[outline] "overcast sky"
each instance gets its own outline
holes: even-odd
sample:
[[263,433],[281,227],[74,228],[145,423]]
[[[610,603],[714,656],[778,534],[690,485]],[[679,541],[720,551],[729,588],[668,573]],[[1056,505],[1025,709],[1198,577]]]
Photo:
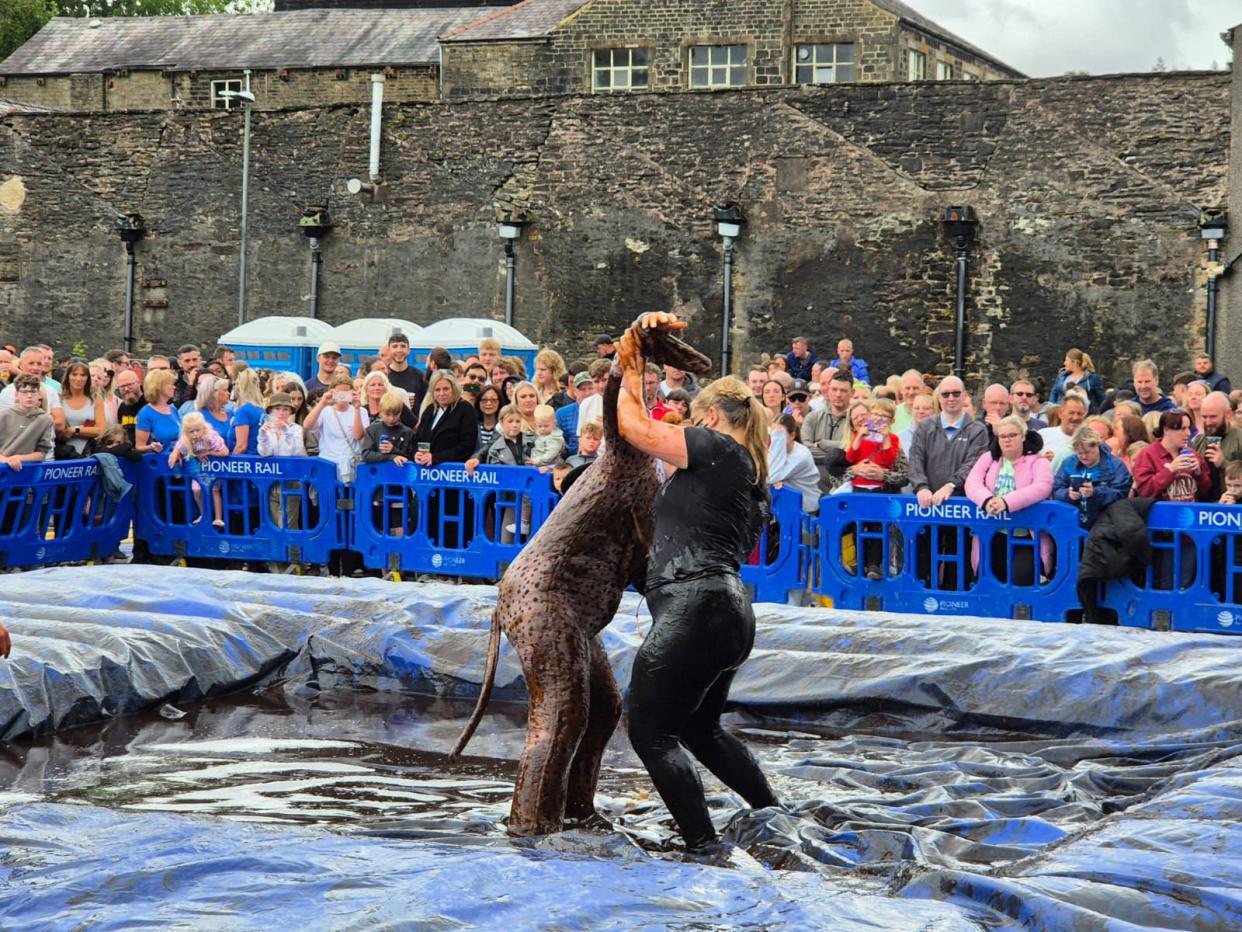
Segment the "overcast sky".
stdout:
[[1085,71],[1093,74],[1150,71],[1159,58],[1170,68],[1209,69],[1214,61],[1224,68],[1229,53],[1219,33],[1242,23],[1241,0],[905,0],[916,10],[1032,77],[1060,75],[1068,71]]

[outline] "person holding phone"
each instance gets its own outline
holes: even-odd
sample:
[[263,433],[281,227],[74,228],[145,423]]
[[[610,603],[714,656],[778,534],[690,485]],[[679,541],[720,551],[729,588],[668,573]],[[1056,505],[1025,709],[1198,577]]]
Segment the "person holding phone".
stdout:
[[356,461],[361,457],[361,441],[370,419],[361,405],[359,396],[353,387],[352,379],[347,373],[335,376],[328,390],[319,398],[303,425],[305,431],[317,433],[319,440],[319,456],[335,462],[339,480],[346,483],[353,481]]
[[1088,529],[1092,527],[1104,509],[1118,500],[1128,496],[1133,479],[1129,469],[1121,459],[1113,453],[1102,437],[1091,427],[1080,427],[1071,438],[1071,455],[1066,456],[1054,477],[1052,498],[1079,508],[1079,525]]

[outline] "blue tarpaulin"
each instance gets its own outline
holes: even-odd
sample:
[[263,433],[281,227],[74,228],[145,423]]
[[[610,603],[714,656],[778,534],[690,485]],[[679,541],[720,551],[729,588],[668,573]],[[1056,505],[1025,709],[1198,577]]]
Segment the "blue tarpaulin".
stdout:
[[[1242,766],[1242,680],[1234,640],[1219,637],[966,618],[898,616],[759,605],[756,650],[735,681],[732,726],[750,742],[774,781],[785,807],[751,813],[718,784],[708,784],[715,819],[740,852],[729,866],[683,862],[669,851],[670,820],[658,803],[616,802],[644,780],[619,734],[607,760],[601,804],[620,831],[564,836],[526,847],[503,840],[505,776],[490,775],[490,801],[438,839],[416,812],[400,821],[350,802],[359,787],[384,785],[376,800],[428,792],[386,785],[393,766],[374,762],[376,745],[414,747],[440,768],[460,721],[429,723],[436,706],[420,706],[407,728],[358,708],[332,721],[316,719],[328,696],[396,695],[471,698],[482,675],[492,588],[113,566],[46,570],[4,577],[0,615],[14,632],[14,656],[0,667],[0,709],[13,786],[0,799],[0,918],[20,926],[175,924],[245,929],[274,923],[329,927],[424,925],[651,927],[684,924],[859,928],[1234,928],[1242,926]],[[251,760],[244,746],[196,744],[207,718],[149,726],[187,743],[170,773],[148,769],[121,793],[83,766],[73,770],[71,804],[30,785],[44,734],[72,743],[91,729],[64,729],[241,689],[315,697],[271,720],[339,749],[292,761]],[[620,683],[651,620],[638,598],[629,594],[604,638]],[[108,760],[154,760],[170,742],[152,734],[92,750],[105,776]],[[520,740],[520,723],[483,729],[467,753],[510,760]],[[250,779],[259,771],[281,774],[223,806],[212,781]],[[506,645],[498,677],[500,699],[522,699],[520,670]],[[264,811],[258,804],[277,783],[293,802]],[[222,735],[250,735],[255,723],[231,719]],[[325,802],[335,779],[354,787]]]

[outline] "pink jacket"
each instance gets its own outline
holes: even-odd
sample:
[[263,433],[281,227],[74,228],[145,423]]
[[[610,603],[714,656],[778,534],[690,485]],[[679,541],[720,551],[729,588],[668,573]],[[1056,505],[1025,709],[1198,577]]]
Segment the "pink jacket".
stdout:
[[[1015,490],[1003,498],[1011,513],[1051,497],[1053,482],[1053,474],[1050,462],[1040,453],[1024,455],[1014,462]],[[977,460],[966,481],[965,488],[966,495],[981,508],[991,496],[1000,471],[1001,461],[993,458],[991,452],[986,452]]]
[[[1015,490],[1003,498],[1011,513],[1050,498],[1053,485],[1053,474],[1050,462],[1040,453],[1031,453],[1023,456],[1014,462]],[[965,488],[966,495],[981,508],[991,496],[1000,471],[1001,461],[993,458],[991,452],[986,452],[976,462],[966,481]],[[1049,535],[1041,533],[1039,539],[1041,561],[1045,574],[1050,571],[1052,564],[1053,544]],[[978,568],[979,537],[974,537],[972,544],[972,567]]]

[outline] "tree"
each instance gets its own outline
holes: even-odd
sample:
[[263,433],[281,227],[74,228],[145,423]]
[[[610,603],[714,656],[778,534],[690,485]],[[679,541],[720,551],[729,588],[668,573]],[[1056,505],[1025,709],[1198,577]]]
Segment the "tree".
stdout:
[[4,60],[32,36],[58,12],[55,0],[4,0],[0,5],[0,61]]
[[181,15],[207,14],[225,12],[244,13],[271,10],[272,0],[0,0],[0,61],[4,60],[42,28],[53,16],[86,17]]
[[247,12],[262,5],[251,0],[245,0],[239,3],[234,0],[59,0],[60,15],[86,17],[184,15],[193,15],[226,12]]

